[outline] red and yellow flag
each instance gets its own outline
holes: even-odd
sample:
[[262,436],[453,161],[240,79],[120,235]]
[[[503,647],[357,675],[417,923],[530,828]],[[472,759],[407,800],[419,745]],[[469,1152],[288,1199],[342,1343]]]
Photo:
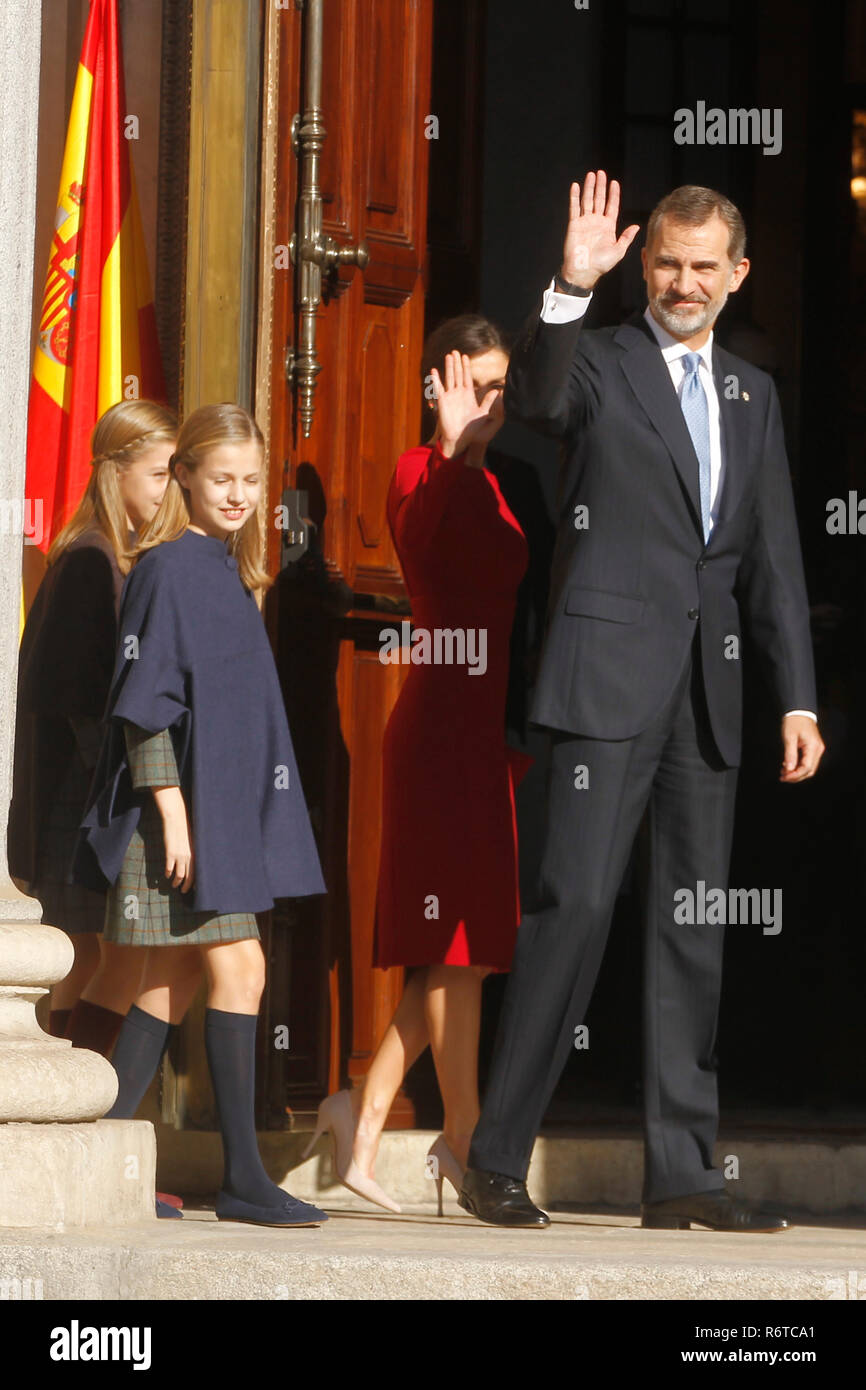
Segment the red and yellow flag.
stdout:
[[128,135],[134,132],[135,119],[126,113],[123,68],[118,27],[117,0],[91,0],[68,126],[53,237],[32,374],[28,422],[26,496],[30,520],[41,514],[41,539],[33,538],[43,551],[77,506],[89,478],[90,431],[103,412],[123,398],[164,399],[165,389]]

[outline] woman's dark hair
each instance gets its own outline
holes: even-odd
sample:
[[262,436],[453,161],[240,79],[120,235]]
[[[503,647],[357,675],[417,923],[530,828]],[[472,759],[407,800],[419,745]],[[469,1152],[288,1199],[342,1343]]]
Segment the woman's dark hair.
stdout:
[[498,326],[482,315],[473,313],[468,313],[445,319],[431,331],[424,344],[421,363],[421,375],[424,404],[424,429],[436,411],[436,403],[430,371],[434,366],[444,382],[446,355],[453,350],[472,357],[496,348],[508,355],[510,351],[510,344],[505,334]]

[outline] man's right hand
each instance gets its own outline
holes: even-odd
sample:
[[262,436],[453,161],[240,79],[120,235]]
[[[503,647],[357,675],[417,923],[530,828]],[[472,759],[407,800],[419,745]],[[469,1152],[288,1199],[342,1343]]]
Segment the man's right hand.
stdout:
[[568,282],[584,289],[592,289],[600,277],[621,260],[639,231],[639,224],[628,226],[617,239],[616,226],[620,201],[620,185],[613,179],[608,192],[606,172],[587,173],[582,191],[579,183],[571,183],[569,218],[564,246],[561,276]]

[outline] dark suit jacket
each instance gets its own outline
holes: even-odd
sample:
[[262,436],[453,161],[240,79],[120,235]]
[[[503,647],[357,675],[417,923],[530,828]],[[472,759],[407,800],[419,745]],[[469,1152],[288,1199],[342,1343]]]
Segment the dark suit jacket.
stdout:
[[[720,403],[724,474],[719,516],[706,546],[701,530],[697,457],[662,352],[640,314],[617,328],[585,330],[583,321],[548,325],[534,312],[511,355],[504,396],[506,415],[564,442],[558,493],[559,520],[541,665],[530,716],[533,723],[615,741],[637,735],[662,711],[682,670],[697,628],[711,727],[722,758],[731,767],[740,763],[742,688],[740,637],[747,628],[762,658],[781,714],[792,709],[817,709],[807,598],[778,398],[770,376],[713,344],[713,370]],[[577,506],[588,507],[587,529],[574,527]]]

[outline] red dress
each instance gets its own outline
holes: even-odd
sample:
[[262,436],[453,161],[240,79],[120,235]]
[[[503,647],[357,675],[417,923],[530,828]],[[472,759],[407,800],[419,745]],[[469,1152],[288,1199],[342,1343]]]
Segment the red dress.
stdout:
[[[374,962],[379,967],[441,963],[509,970],[520,917],[514,787],[533,759],[506,746],[504,728],[510,640],[517,589],[529,561],[527,542],[491,471],[466,466],[464,453],[447,459],[436,445],[411,448],[400,457],[389,491],[386,512],[413,607],[413,654],[420,629],[426,629],[434,653],[437,630],[461,630],[467,641],[465,660],[425,664],[413,661],[384,733],[382,823]],[[398,655],[408,665],[409,644]],[[438,654],[447,654],[447,634]]]

